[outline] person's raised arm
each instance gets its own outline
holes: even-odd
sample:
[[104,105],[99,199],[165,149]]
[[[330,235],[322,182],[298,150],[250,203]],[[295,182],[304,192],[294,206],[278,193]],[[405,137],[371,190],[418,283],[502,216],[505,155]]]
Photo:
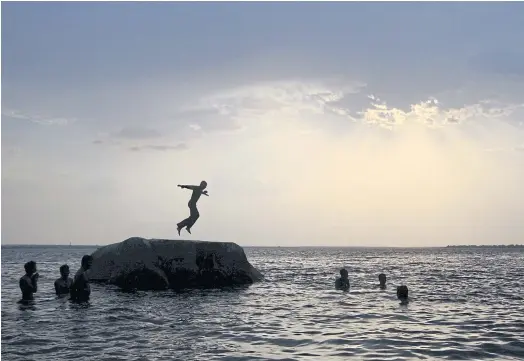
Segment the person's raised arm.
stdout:
[[32,285],[34,292],[37,292],[38,288],[38,283],[39,275],[40,274],[36,273],[32,275],[31,280]]
[[20,287],[23,293],[30,292],[35,292],[37,291],[37,287],[36,286],[32,281],[28,281],[27,278],[24,278],[20,280]]

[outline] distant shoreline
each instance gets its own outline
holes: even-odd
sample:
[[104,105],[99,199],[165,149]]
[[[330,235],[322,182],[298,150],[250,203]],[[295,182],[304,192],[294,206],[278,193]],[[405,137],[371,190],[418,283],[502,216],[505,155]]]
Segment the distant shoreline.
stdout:
[[524,248],[524,245],[512,244],[510,245],[449,245],[445,247],[447,248],[495,248]]
[[[290,248],[314,248],[353,249],[435,249],[458,248],[507,248],[516,249],[524,248],[524,245],[511,244],[509,245],[458,245],[436,246],[361,246],[273,246],[251,245],[238,245],[244,248],[276,248],[274,249],[283,248],[283,249]],[[21,248],[32,247],[60,247],[83,248],[99,248],[107,245],[72,244],[1,244],[1,247],[17,247]]]

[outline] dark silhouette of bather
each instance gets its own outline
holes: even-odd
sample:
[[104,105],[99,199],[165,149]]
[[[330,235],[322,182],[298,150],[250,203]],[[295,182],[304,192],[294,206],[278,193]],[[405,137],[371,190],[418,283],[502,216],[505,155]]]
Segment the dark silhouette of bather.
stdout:
[[378,279],[379,279],[380,287],[381,289],[385,289],[386,287],[386,275],[384,273],[380,273],[382,274],[379,274]]
[[340,277],[336,279],[335,284],[335,288],[338,290],[342,290],[347,291],[350,289],[350,285],[348,275],[348,271],[344,268],[340,270]]
[[81,262],[81,266],[75,275],[73,282],[70,288],[70,292],[71,300],[75,302],[86,302],[89,300],[91,291],[88,274],[87,272],[91,267],[94,258],[90,255],[83,255]]
[[402,285],[397,287],[397,298],[401,301],[401,305],[407,305],[409,302],[409,293],[408,288],[406,285]]
[[179,236],[181,230],[185,227],[187,231],[191,234],[191,228],[195,223],[199,217],[199,213],[196,206],[197,202],[202,194],[208,196],[208,192],[203,190],[207,187],[207,181],[202,181],[199,186],[189,185],[178,185],[178,187],[192,190],[193,191],[189,202],[188,201],[188,206],[190,210],[190,216],[177,224],[177,229]]
[[22,301],[26,302],[34,299],[33,296],[34,293],[37,292],[38,288],[37,281],[38,283],[39,274],[37,273],[37,269],[36,262],[32,261],[28,261],[24,266],[25,271],[25,275],[20,278],[19,283],[20,288],[22,293]]
[[56,280],[54,284],[55,288],[55,292],[57,296],[65,295],[69,294],[71,285],[72,285],[73,281],[73,279],[69,277],[70,271],[69,267],[66,263],[60,267],[60,271],[61,277]]

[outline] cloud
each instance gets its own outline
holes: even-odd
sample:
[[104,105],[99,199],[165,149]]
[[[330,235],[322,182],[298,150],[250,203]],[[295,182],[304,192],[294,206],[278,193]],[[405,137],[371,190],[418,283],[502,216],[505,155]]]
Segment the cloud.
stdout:
[[[453,96],[453,106],[449,106],[448,99],[433,97],[403,107],[384,101],[362,82],[348,81],[337,81],[330,79],[306,79],[259,82],[242,86],[221,89],[189,99],[184,105],[170,109],[160,106],[155,109],[165,109],[156,115],[156,119],[165,119],[166,126],[162,132],[146,126],[126,126],[117,131],[103,134],[92,143],[119,147],[136,152],[146,150],[166,151],[171,150],[177,151],[186,149],[196,138],[210,136],[223,132],[243,132],[250,128],[256,128],[259,132],[272,131],[296,126],[299,132],[308,132],[318,130],[335,134],[339,137],[349,133],[358,124],[391,130],[412,124],[422,125],[428,128],[456,127],[469,122],[479,122],[485,119],[507,121],[518,110],[524,109],[524,104],[515,104],[493,99],[474,100],[468,103],[461,103],[460,94]],[[502,146],[490,144],[485,149],[496,148]],[[514,145],[506,144],[505,147],[514,148]],[[156,126],[164,125],[157,122]]]
[[43,116],[41,115],[24,113],[17,110],[6,109],[2,111],[2,115],[8,118],[25,121],[31,122],[36,124],[45,125],[67,125],[75,122],[78,120],[75,118],[53,117]]
[[119,131],[110,135],[115,138],[134,139],[149,139],[154,138],[161,137],[161,134],[156,130],[148,128],[138,127],[124,127]]
[[209,129],[236,130],[255,125],[263,119],[266,124],[270,123],[276,127],[283,126],[283,118],[286,122],[295,121],[306,123],[317,122],[316,126],[327,125],[325,115],[332,115],[331,119],[337,119],[347,123],[361,123],[391,129],[408,124],[423,124],[430,128],[435,128],[454,125],[472,120],[476,121],[483,118],[496,119],[506,118],[511,115],[518,109],[524,109],[524,103],[515,104],[489,99],[480,100],[460,106],[450,107],[435,97],[409,105],[406,110],[390,105],[374,94],[365,95],[366,85],[358,82],[338,83],[317,80],[293,81],[265,82],[223,90],[201,98],[192,106],[181,110],[181,114],[191,115],[186,118],[190,127],[197,131]]
[[174,151],[180,151],[188,149],[188,148],[187,144],[183,143],[178,144],[173,146],[171,145],[152,145],[134,146],[130,147],[129,150],[134,151],[148,150],[165,151],[173,150]]
[[[171,150],[176,151],[186,150],[188,147],[186,143],[181,143],[174,145],[166,144],[161,142],[161,138],[164,138],[161,133],[154,129],[142,127],[123,127],[120,131],[111,133],[99,134],[99,138],[92,141],[93,144],[111,146],[115,146],[135,152],[144,150],[167,151]],[[154,139],[158,139],[159,143],[143,143]]]
[[388,107],[386,103],[381,101],[375,97],[370,97],[373,101],[371,107],[359,113],[362,121],[388,128],[407,123],[415,123],[424,124],[430,127],[441,127],[447,124],[455,124],[465,122],[473,119],[486,118],[492,119],[506,117],[510,115],[516,110],[524,107],[524,104],[505,104],[489,100],[484,100],[474,104],[466,105],[461,108],[445,108],[437,99],[433,98],[411,105],[409,110],[405,111],[394,107]]
[[189,149],[187,143],[180,143],[175,145],[163,144],[147,144],[129,145],[129,142],[125,142],[115,141],[111,139],[101,140],[102,139],[97,139],[92,141],[93,144],[100,145],[104,145],[115,146],[135,152],[144,150],[165,151],[181,151]]
[[284,113],[290,116],[297,116],[305,112],[319,114],[323,114],[330,111],[337,111],[336,103],[347,95],[360,92],[365,85],[357,82],[350,82],[346,84],[327,79],[322,81],[318,80],[301,81],[295,80],[268,82],[261,82],[250,85],[227,89],[223,89],[214,93],[202,97],[193,104],[180,109],[178,116],[182,119],[190,123],[192,128],[200,130],[238,130],[246,126],[246,119],[252,120],[259,119],[271,113]]
[[210,106],[209,108],[182,110],[175,115],[174,117],[177,121],[187,125],[191,129],[194,137],[201,132],[226,131],[233,131],[241,128],[237,121],[233,118],[231,113]]

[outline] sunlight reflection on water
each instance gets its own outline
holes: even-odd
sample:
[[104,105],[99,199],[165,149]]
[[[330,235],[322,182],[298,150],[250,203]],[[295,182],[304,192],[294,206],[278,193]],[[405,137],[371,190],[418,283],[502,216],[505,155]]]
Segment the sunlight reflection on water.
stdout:
[[[73,305],[65,299],[55,299],[52,286],[60,265],[66,262],[76,271],[81,255],[92,252],[94,248],[66,247],[14,247],[2,246],[2,360],[56,360],[72,358],[90,360],[202,360],[255,360],[259,359],[318,360],[345,360],[352,358],[371,360],[400,360],[432,358],[455,359],[524,359],[524,291],[520,280],[524,272],[524,256],[522,250],[496,249],[423,249],[245,248],[250,262],[265,274],[266,281],[246,288],[208,291],[124,293],[111,286],[93,285],[92,302],[87,306]],[[23,263],[31,259],[37,260],[41,276],[40,290],[34,306],[19,306],[18,278],[23,274]],[[349,270],[351,285],[351,292],[334,291],[334,278],[343,265]],[[408,306],[400,306],[395,293],[395,285],[408,284],[412,301]],[[378,289],[378,275],[381,271],[388,275],[388,289]]]

